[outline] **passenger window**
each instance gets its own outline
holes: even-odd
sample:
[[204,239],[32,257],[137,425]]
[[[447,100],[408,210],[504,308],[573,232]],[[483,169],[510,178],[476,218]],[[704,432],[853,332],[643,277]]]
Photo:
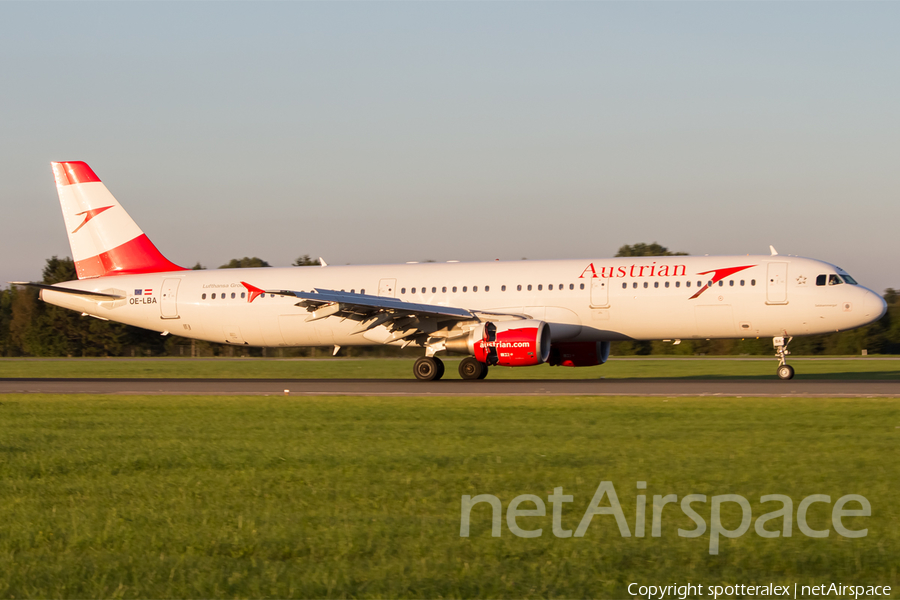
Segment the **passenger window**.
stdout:
[[232,292],[231,294],[231,298],[234,299],[236,298],[236,293]]
[[633,283],[633,288],[637,289],[636,288],[638,287],[638,283],[636,282]]
[[734,280],[729,280],[729,286],[732,287],[734,286]]
[[583,290],[585,289],[585,284],[583,283],[580,284],[580,289]]
[[501,287],[501,291],[505,292],[506,290],[506,285],[502,285]]
[[548,286],[548,290],[551,291],[553,290],[553,284],[549,284]]
[[487,292],[491,291],[490,290],[490,286],[485,286],[485,287],[484,291]]
[[442,293],[446,293],[447,292],[447,288],[448,287],[444,286],[442,288]]
[[648,282],[645,281],[643,284],[643,286],[645,289],[648,288],[649,285]]
[[745,280],[740,280],[740,286],[745,286]]
[[457,292],[457,287],[455,286],[452,287],[452,292],[455,293]]
[[675,283],[675,287],[677,288],[680,287],[680,281],[676,281]]
[[658,288],[659,286],[659,282],[657,281],[658,282],[654,282],[654,288]]
[[541,285],[543,284],[538,284],[537,289],[539,290],[537,291],[542,291],[543,286]]
[[463,286],[462,288],[462,292],[467,292],[467,286]]
[[365,289],[361,289],[360,292],[360,294],[365,294]]
[[754,279],[752,279],[750,283],[751,286],[755,286],[756,284],[756,280]]
[[203,293],[201,297],[201,299],[205,300],[207,298],[207,294],[205,293]]
[[477,286],[473,286],[473,292],[477,292],[478,291],[478,287]]
[[668,281],[666,281],[664,285],[666,289],[670,287],[670,282]]
[[532,286],[533,285],[529,284],[527,286],[527,291],[532,291]]
[[570,284],[569,287],[570,290],[574,290],[574,284]]
[[622,284],[622,288],[625,289],[627,289],[627,283],[623,282]]
[[724,280],[720,280],[718,283],[720,287],[723,287],[724,285]]
[[522,287],[520,283],[518,286],[517,284],[517,291],[522,291]]
[[433,294],[436,293],[437,288],[436,287],[432,287],[432,292]]
[[[702,286],[702,282],[700,281],[697,282],[697,287],[701,287]],[[710,280],[709,285],[712,286],[712,282]]]
[[691,287],[691,283],[690,281],[686,281],[685,284],[687,288]]
[[216,299],[217,295],[216,293],[212,293],[211,298],[212,299]]
[[404,287],[405,288],[401,288],[401,294],[405,294],[406,292],[406,288]]

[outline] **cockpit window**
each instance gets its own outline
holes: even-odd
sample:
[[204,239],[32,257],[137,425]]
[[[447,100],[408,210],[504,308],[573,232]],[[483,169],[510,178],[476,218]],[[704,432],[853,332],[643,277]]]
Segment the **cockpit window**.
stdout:
[[857,281],[847,274],[842,274],[841,276],[844,281],[848,284],[854,285],[858,285]]
[[817,276],[816,281],[816,285],[819,286],[825,286],[827,282],[827,275],[825,274],[821,274]]
[[834,274],[830,274],[829,277],[828,285],[836,285],[843,284],[843,282],[838,275]]

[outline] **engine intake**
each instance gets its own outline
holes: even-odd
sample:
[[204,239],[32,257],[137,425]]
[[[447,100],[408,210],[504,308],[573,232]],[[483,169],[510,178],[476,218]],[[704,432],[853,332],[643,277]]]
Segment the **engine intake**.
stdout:
[[448,352],[471,355],[481,362],[491,365],[514,366],[528,366],[537,365],[547,361],[551,350],[551,339],[549,325],[543,321],[533,320],[519,320],[515,321],[489,322],[479,325],[467,334],[449,339],[444,344]]

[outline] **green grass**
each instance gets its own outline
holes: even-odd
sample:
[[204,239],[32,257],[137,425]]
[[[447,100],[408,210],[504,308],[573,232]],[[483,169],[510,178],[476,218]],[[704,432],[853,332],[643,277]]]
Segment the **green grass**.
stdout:
[[[155,397],[4,395],[0,400],[0,584],[1,597],[625,597],[628,583],[857,583],[900,586],[900,507],[895,499],[900,479],[900,401],[886,399],[413,398]],[[613,481],[629,523],[633,529],[636,480],[647,480],[648,505],[653,494],[738,494],[750,499],[755,517],[764,512],[758,500],[762,494],[786,494],[797,504],[809,494],[862,494],[872,503],[872,517],[849,519],[851,528],[869,527],[868,537],[812,539],[795,530],[792,538],[762,539],[752,531],[738,539],[723,539],[719,556],[708,554],[708,534],[696,539],[678,538],[676,529],[694,527],[675,504],[665,508],[661,538],[648,537],[621,538],[610,516],[597,516],[584,538],[559,539],[550,534],[550,518],[523,517],[520,525],[545,528],[540,538],[517,538],[504,525],[501,538],[492,538],[486,504],[474,510],[470,538],[459,537],[461,494],[495,494],[505,506],[521,493],[545,497],[557,486],[575,497],[565,508],[563,526],[575,529],[600,480]],[[823,529],[830,523],[824,505],[813,505],[809,525]],[[710,505],[694,505],[708,523]],[[737,514],[725,513],[726,524],[735,526]]]
[[[43,378],[201,378],[371,378],[412,379],[413,359],[316,359],[84,359],[0,359],[0,377]],[[523,368],[494,367],[488,376],[492,379],[577,379],[624,378],[774,378],[777,360],[718,359],[613,359],[601,366],[582,368],[552,367],[545,365]],[[799,378],[832,379],[900,379],[900,359],[801,359],[791,360]],[[445,359],[447,379],[458,379],[457,366],[459,358]]]

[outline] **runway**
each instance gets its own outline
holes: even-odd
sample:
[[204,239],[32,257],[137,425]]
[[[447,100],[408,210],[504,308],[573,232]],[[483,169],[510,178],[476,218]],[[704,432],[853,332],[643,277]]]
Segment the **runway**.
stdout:
[[380,396],[635,396],[662,397],[696,396],[727,397],[900,397],[900,380],[820,380],[800,379],[789,381],[770,379],[609,379],[593,380],[497,380],[467,381],[455,380],[424,382],[413,380],[349,379],[34,379],[0,378],[0,393],[103,394],[199,395]]

